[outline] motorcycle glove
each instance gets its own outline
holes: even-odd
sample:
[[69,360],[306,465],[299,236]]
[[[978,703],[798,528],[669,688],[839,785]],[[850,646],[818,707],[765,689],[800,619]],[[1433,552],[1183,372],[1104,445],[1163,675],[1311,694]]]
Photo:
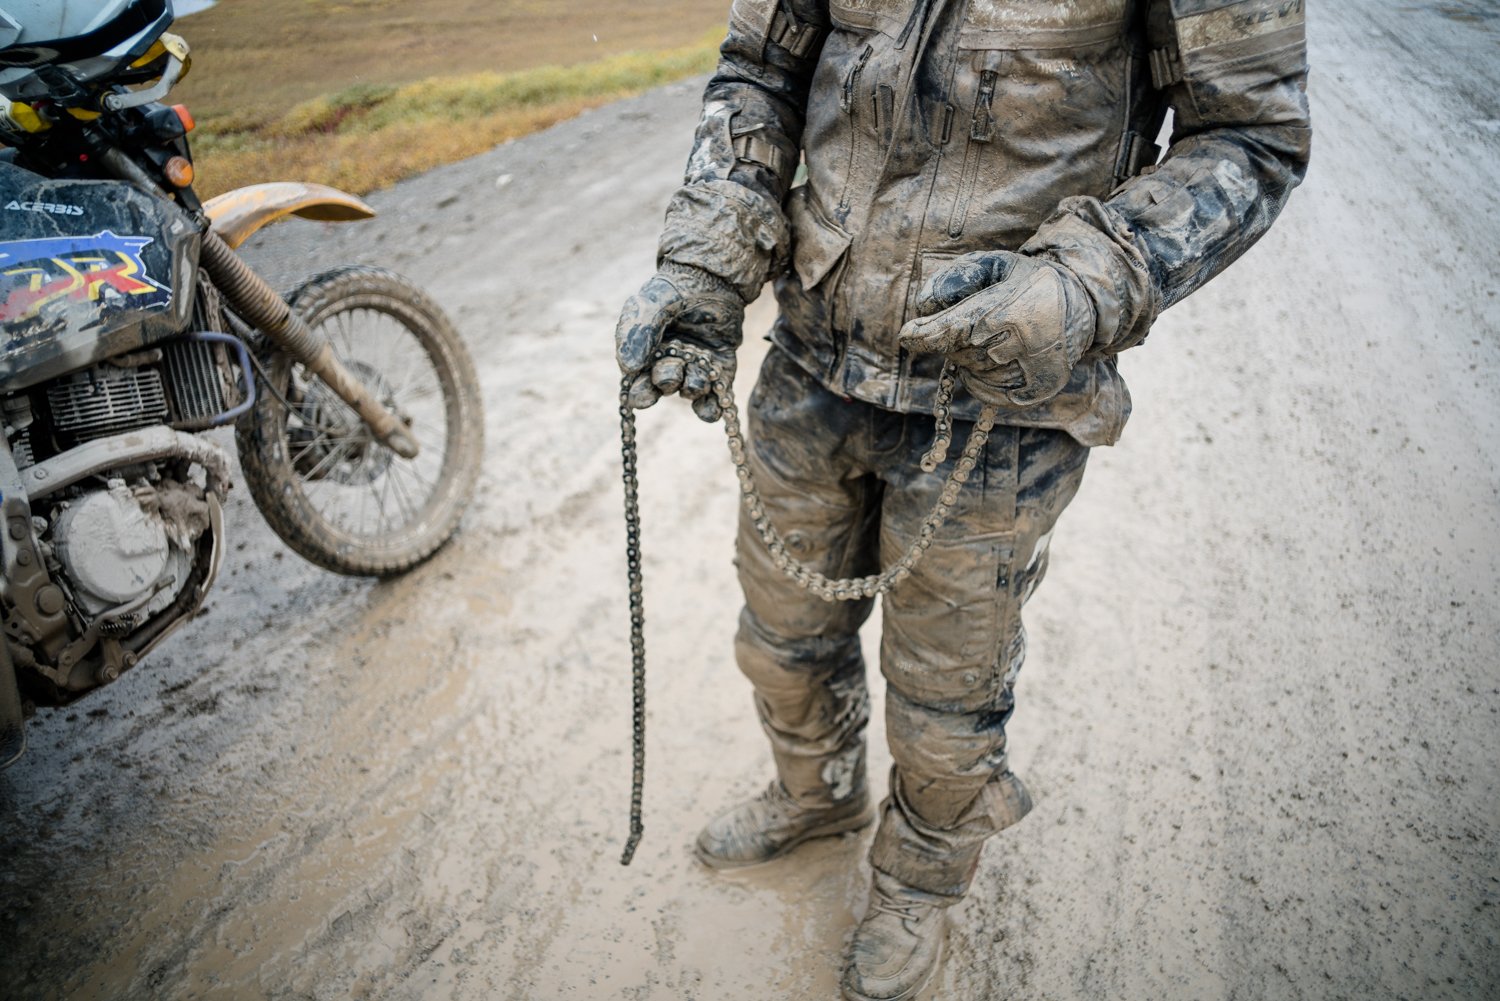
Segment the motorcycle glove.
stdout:
[[650,280],[625,303],[616,330],[616,357],[623,374],[634,377],[628,392],[628,403],[635,409],[645,409],[674,391],[692,402],[693,411],[705,422],[717,421],[723,412],[712,388],[706,365],[670,357],[655,359],[656,350],[671,340],[699,347],[712,356],[724,380],[731,385],[735,371],[736,350],[741,343],[745,301],[732,284],[705,270],[667,260]]
[[907,322],[898,335],[902,346],[913,352],[943,353],[955,364],[964,387],[982,403],[1014,407],[1030,407],[1051,399],[1066,386],[1073,368],[1093,341],[1096,324],[1095,307],[1082,282],[1068,268],[1050,261],[1003,251],[964,254],[924,283],[915,305],[920,318]]

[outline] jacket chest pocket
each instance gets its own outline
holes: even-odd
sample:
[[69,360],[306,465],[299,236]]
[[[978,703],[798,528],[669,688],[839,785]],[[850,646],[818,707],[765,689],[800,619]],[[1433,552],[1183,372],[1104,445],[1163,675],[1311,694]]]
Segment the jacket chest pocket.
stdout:
[[875,30],[894,37],[900,37],[905,33],[917,5],[916,0],[831,0],[829,7],[830,19],[836,27],[858,32]]
[[966,49],[989,49],[1013,51],[1038,51],[1078,49],[1117,38],[1127,17],[1130,0],[970,0],[960,34],[959,47]]
[[976,202],[1026,172],[1051,172],[1074,194],[1102,194],[1111,187],[1129,93],[1130,62],[1127,26],[1130,0],[969,0],[957,41],[957,62],[950,102],[942,118],[940,143],[962,157],[948,220],[948,235],[953,239],[963,235]]
[[898,29],[894,37],[877,28],[855,30],[835,30],[824,45],[808,113],[809,128],[804,136],[816,138],[820,156],[828,162],[831,173],[821,180],[820,191],[828,197],[828,207],[842,218],[848,215],[855,201],[866,196],[896,128],[898,85],[905,53]]

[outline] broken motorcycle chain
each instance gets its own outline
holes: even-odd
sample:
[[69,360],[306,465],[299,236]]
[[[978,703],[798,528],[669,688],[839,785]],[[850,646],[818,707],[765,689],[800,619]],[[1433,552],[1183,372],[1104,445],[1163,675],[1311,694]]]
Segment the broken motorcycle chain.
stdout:
[[[946,522],[988,439],[998,412],[995,406],[985,405],[931,512],[923,522],[913,543],[896,562],[878,574],[836,580],[814,570],[794,558],[771,520],[755,485],[732,388],[718,364],[707,352],[686,344],[668,344],[657,350],[651,364],[668,357],[703,366],[721,411],[730,454],[740,485],[741,500],[776,567],[799,586],[827,601],[859,600],[886,593],[908,576],[930,546],[936,531]],[[642,837],[645,741],[645,694],[644,594],[639,504],[636,423],[628,395],[635,375],[623,377],[619,398],[632,661],[632,784],[629,835],[622,853],[621,865],[629,865]],[[950,406],[956,379],[951,364],[943,366],[936,403],[934,444],[921,461],[922,470],[933,473],[945,460],[951,440]]]

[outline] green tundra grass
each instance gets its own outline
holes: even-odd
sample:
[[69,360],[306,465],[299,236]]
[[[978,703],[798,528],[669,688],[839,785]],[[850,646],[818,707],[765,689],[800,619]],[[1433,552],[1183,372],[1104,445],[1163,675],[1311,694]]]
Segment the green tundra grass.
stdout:
[[173,30],[187,38],[193,52],[193,71],[171,98],[187,104],[199,121],[194,137],[200,192],[208,196],[243,184],[280,179],[316,181],[364,193],[437,165],[470,156],[603,103],[712,68],[727,16],[728,0],[460,0],[222,0],[215,8],[180,19]]

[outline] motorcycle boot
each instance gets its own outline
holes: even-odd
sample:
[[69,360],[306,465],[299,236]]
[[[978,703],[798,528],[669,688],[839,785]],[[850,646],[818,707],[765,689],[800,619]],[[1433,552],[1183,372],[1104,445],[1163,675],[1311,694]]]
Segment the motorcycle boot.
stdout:
[[781,778],[773,779],[762,793],[723,812],[705,826],[695,842],[695,854],[706,865],[715,869],[732,869],[757,865],[780,857],[807,841],[862,829],[875,820],[865,780],[862,745],[851,749],[852,780],[843,798],[814,797],[811,803],[792,794]]
[[918,996],[937,970],[946,933],[946,909],[955,899],[930,893],[906,885],[877,869],[873,877],[868,910],[854,933],[840,987],[848,1001],[908,1001]]

